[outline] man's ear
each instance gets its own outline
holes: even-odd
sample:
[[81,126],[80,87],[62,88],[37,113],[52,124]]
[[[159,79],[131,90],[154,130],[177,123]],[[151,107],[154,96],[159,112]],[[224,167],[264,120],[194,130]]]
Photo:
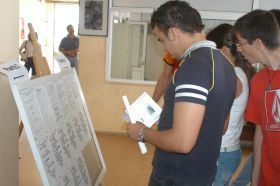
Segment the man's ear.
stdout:
[[174,35],[169,29],[168,34],[168,36],[169,40],[173,41],[174,39]]
[[175,28],[169,28],[168,32],[168,36],[169,40],[174,41],[177,35],[176,30]]
[[258,38],[253,41],[256,48],[258,49],[265,48],[265,46],[262,41],[262,40]]

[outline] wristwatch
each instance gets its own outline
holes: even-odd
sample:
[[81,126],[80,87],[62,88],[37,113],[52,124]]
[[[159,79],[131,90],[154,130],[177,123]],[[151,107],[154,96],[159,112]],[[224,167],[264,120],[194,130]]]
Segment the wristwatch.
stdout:
[[144,144],[145,140],[144,137],[145,139],[144,133],[144,129],[147,127],[145,126],[141,128],[138,134],[138,140],[137,138],[138,142],[143,142]]

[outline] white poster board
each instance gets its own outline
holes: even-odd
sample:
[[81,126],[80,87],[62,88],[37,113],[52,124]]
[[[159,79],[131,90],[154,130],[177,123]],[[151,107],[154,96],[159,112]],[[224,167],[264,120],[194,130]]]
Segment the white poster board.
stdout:
[[60,53],[55,56],[54,57],[55,62],[54,65],[54,73],[58,73],[66,69],[71,68],[71,66],[70,62],[66,57],[64,54]]
[[89,186],[94,185],[96,186],[100,184],[106,170],[105,164],[102,155],[87,108],[83,94],[76,73],[74,69],[66,69],[60,73],[31,80],[12,83],[11,86],[24,126],[38,169],[44,185],[62,185]]

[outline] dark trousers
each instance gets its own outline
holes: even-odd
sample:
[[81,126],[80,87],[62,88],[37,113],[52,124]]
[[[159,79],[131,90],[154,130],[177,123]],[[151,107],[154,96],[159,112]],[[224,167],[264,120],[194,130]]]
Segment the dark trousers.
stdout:
[[36,73],[36,72],[34,64],[33,57],[29,57],[28,59],[27,57],[27,60],[24,65],[29,73],[30,69],[32,69],[32,76],[37,74]]
[[212,182],[206,183],[188,182],[190,183],[175,183],[179,180],[176,181],[176,178],[171,177],[161,178],[158,177],[155,172],[151,172],[153,173],[151,174],[148,186],[212,186]]

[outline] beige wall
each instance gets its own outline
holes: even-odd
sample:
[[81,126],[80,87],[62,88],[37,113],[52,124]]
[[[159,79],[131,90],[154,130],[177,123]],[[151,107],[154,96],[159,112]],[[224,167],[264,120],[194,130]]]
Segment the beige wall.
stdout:
[[[10,86],[6,77],[0,74],[0,129],[0,185],[18,186],[18,113],[16,107],[10,88]],[[18,14],[19,4],[18,0],[9,0],[5,1],[1,0],[0,3],[0,23],[1,27],[0,34],[1,47],[0,54],[0,64],[7,60],[14,59],[18,59]]]
[[17,58],[18,54],[18,16],[19,4],[18,0],[11,0],[7,1],[0,1],[0,22],[1,26],[0,35],[1,46],[0,55],[0,61],[8,60],[9,59],[13,59]]
[[84,36],[80,36],[80,49],[79,76],[80,82],[82,86],[83,91],[86,98],[87,106],[89,110],[93,123],[95,130],[99,131],[114,132],[126,132],[126,126],[124,122],[120,119],[121,115],[124,110],[123,102],[121,98],[123,95],[127,95],[130,102],[137,98],[144,90],[151,95],[154,89],[154,86],[148,85],[138,85],[126,84],[114,83],[105,81],[106,52],[106,37]]

